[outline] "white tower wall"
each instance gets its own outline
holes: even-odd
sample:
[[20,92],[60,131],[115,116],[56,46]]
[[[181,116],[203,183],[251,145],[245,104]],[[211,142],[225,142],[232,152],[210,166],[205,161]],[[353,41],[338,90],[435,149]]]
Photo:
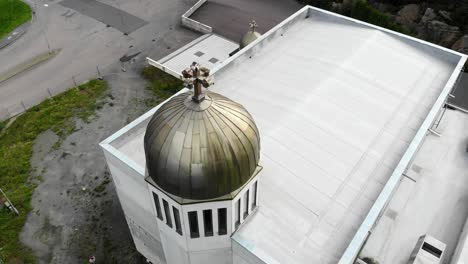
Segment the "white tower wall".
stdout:
[[148,196],[147,185],[142,175],[134,170],[105,148],[103,148],[106,160],[113,179],[119,200],[123,210],[133,238],[137,250],[154,263],[158,263],[165,262],[164,258],[163,249],[161,242],[160,233],[156,221],[154,221],[154,214],[151,201]]
[[[224,264],[233,264],[233,253],[231,236],[236,229],[253,213],[258,203],[258,191],[255,191],[258,185],[258,178],[256,175],[250,182],[246,184],[233,200],[205,202],[181,205],[175,201],[165,193],[149,184],[147,185],[150,199],[152,200],[153,219],[157,221],[166,261],[169,264],[205,264],[209,263]],[[198,233],[192,237],[189,217],[189,213],[195,213],[197,221],[197,229]],[[225,210],[225,228],[224,232],[220,229],[218,212]],[[211,216],[211,225],[205,223],[204,211],[208,211]],[[238,202],[240,206],[240,219],[236,218],[235,213],[237,209],[235,207]],[[180,229],[177,231],[176,218],[177,214],[180,222]],[[205,230],[205,224],[209,227],[212,226],[212,230]],[[169,214],[169,222],[167,219],[167,214]],[[239,224],[235,223],[239,220]]]

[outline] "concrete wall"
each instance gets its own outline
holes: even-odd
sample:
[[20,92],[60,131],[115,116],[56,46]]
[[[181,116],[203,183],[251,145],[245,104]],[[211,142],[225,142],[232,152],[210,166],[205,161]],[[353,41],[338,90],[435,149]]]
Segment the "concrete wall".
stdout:
[[151,65],[173,76],[179,79],[183,79],[183,77],[181,73],[179,73],[172,69],[168,68],[162,64],[148,57],[146,59],[149,65]]
[[200,0],[185,13],[182,15],[181,20],[182,25],[194,30],[205,34],[213,32],[212,31],[212,27],[209,26],[189,18],[194,12],[204,4],[207,0]]
[[452,259],[451,264],[467,264],[468,262],[468,218],[460,235],[459,241],[456,249],[452,257]]
[[254,254],[243,246],[237,241],[233,239],[232,245],[233,257],[233,264],[264,264],[266,263],[261,260]]
[[161,242],[160,234],[156,220],[153,212],[152,203],[148,196],[148,192],[145,181],[141,174],[132,169],[107,149],[103,148],[104,154],[114,182],[119,200],[127,220],[137,250],[144,255],[154,263],[160,263],[164,261],[164,254],[157,255],[163,252]]

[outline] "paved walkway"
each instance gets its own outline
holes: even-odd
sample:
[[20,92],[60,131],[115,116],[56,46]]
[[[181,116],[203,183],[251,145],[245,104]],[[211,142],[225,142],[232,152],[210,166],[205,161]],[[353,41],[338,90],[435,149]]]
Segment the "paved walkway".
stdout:
[[371,235],[361,254],[361,257],[370,256],[375,258],[382,264],[406,264],[419,236],[429,234],[447,244],[446,254],[443,263],[447,264],[450,260],[459,238],[462,229],[468,214],[468,155],[467,151],[468,135],[468,115],[460,111],[448,110],[437,131],[441,133],[441,137],[429,134],[410,167],[380,220]]

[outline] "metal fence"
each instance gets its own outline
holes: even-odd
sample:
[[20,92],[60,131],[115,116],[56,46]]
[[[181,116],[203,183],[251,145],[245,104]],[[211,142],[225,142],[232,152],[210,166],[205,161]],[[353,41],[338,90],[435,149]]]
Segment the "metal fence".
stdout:
[[106,65],[98,65],[76,74],[69,76],[65,76],[54,85],[45,89],[39,91],[35,90],[34,95],[24,98],[20,101],[4,105],[0,105],[0,121],[3,121],[20,114],[26,111],[30,108],[38,104],[44,100],[55,96],[92,79],[112,73],[112,68],[119,70],[117,61]]

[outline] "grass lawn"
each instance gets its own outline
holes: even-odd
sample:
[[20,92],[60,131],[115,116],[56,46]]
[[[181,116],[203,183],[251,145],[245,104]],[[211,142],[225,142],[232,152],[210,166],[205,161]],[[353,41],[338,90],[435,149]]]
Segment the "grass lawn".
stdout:
[[[21,214],[16,216],[4,208],[0,210],[0,259],[8,264],[25,263],[34,263],[34,258],[30,251],[19,242],[19,234],[26,220],[27,215],[32,209],[30,202],[36,183],[30,179],[31,166],[30,161],[33,151],[33,144],[39,134],[50,129],[63,139],[75,130],[75,118],[80,118],[86,121],[90,119],[99,105],[97,100],[102,97],[107,89],[105,81],[93,80],[56,96],[52,99],[48,99],[19,116],[15,121],[0,134],[0,189],[1,187]],[[4,126],[2,122],[0,127]]]
[[155,98],[151,99],[147,99],[145,102],[147,106],[155,106],[168,98],[183,88],[184,86],[182,81],[163,71],[158,69],[153,66],[148,66],[143,69],[142,74],[144,78],[150,82],[150,87],[146,87],[155,94]]
[[0,39],[9,33],[14,29],[20,25],[32,19],[32,13],[31,9],[27,4],[20,0],[0,0]]

